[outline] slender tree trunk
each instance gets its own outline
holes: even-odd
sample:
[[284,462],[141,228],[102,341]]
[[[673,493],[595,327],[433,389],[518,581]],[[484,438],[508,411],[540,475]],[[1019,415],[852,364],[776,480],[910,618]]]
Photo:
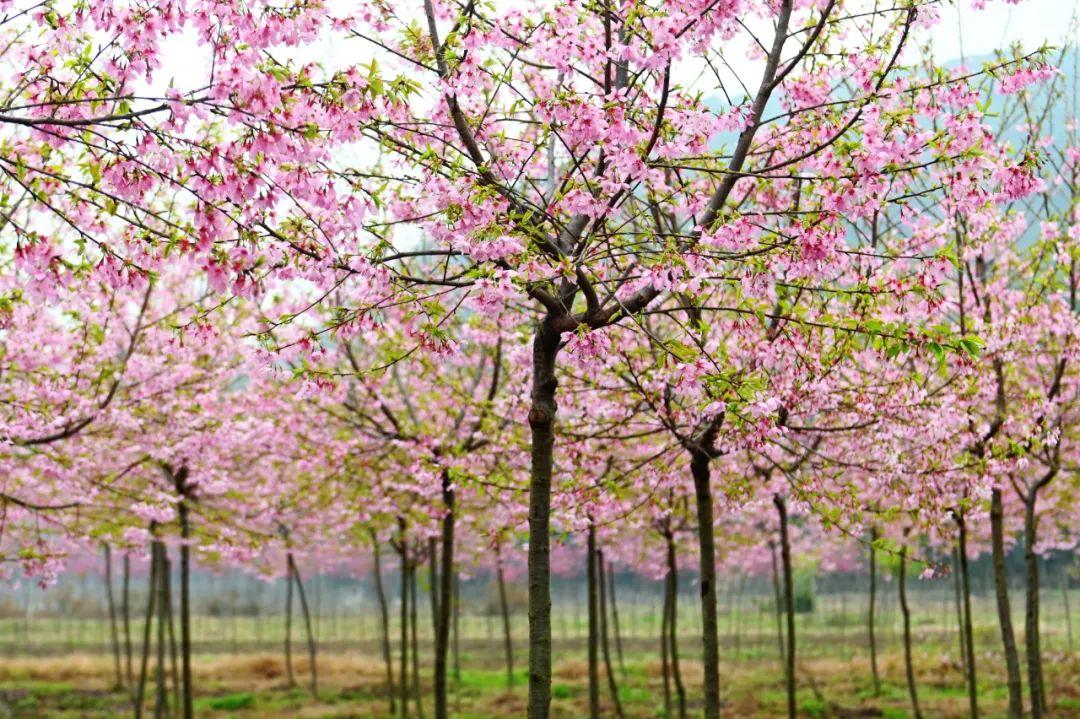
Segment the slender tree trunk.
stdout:
[[105,564],[105,583],[111,643],[114,658],[115,684],[117,689],[124,687],[121,664],[121,652],[115,602],[113,592],[111,548],[108,544],[103,544]]
[[671,597],[670,596],[670,565],[669,574],[665,575],[663,597],[660,632],[664,706],[664,716],[670,719],[672,715],[669,651],[668,626]]
[[529,512],[528,578],[529,590],[529,690],[527,712],[528,719],[548,719],[550,712],[551,688],[551,661],[550,526],[551,484],[554,456],[554,425],[557,412],[556,394],[557,382],[555,371],[560,335],[553,316],[548,315],[537,329],[534,339],[532,375],[531,406],[528,418],[531,432],[531,458]]
[[155,683],[156,689],[154,711],[155,719],[163,719],[168,709],[168,699],[166,681],[166,651],[167,599],[165,591],[166,585],[166,575],[168,571],[168,561],[164,544],[159,541],[156,547],[158,555],[158,569],[156,586],[154,590],[158,596],[156,602],[157,626],[155,675]]
[[[158,567],[158,558],[155,539],[151,544],[150,576],[148,580],[147,603],[143,631],[139,678],[135,688],[134,707],[134,713],[135,719],[139,719],[143,716],[145,691],[148,671],[152,624],[154,616]],[[153,537],[153,525],[150,532]]]
[[390,638],[389,610],[381,573],[381,555],[379,542],[373,530],[372,532],[372,540],[374,564],[374,578],[376,593],[380,611],[382,650],[386,670],[387,692],[389,700],[389,710],[391,717],[395,712],[396,706]]
[[619,618],[616,594],[616,584],[614,568],[612,563],[608,561],[607,572],[612,622],[616,651],[620,672],[625,677],[625,671]]
[[1033,488],[1027,495],[1025,503],[1024,549],[1026,577],[1025,639],[1028,669],[1032,719],[1039,719],[1046,714],[1046,707],[1041,658],[1039,616],[1039,572],[1035,550],[1037,531],[1037,518],[1036,513],[1037,491]]
[[122,587],[121,604],[122,622],[124,637],[125,670],[126,684],[130,690],[134,685],[133,663],[133,653],[130,616],[130,556],[125,552],[122,562]]
[[874,696],[880,695],[880,678],[877,659],[876,628],[875,614],[876,610],[876,579],[877,575],[876,558],[876,548],[875,543],[878,536],[876,528],[872,528],[869,552],[869,583],[868,633],[873,683]]
[[400,719],[408,719],[409,688],[408,673],[409,666],[408,617],[409,589],[408,549],[406,539],[402,530],[400,555],[401,559],[400,566],[400,663],[399,667],[400,699]]
[[711,473],[708,456],[702,452],[691,451],[691,470],[694,481],[697,514],[700,567],[699,573],[702,609],[702,629],[704,685],[704,719],[719,719],[720,706],[719,691],[719,650],[717,612],[715,547],[713,521],[713,500],[711,492]]
[[587,536],[587,578],[588,626],[588,644],[587,648],[588,670],[589,719],[599,719],[599,684],[598,651],[599,644],[598,623],[597,562],[597,555],[595,529],[590,520]]
[[1010,602],[1008,594],[1008,580],[1005,561],[1004,540],[1004,522],[1001,490],[995,487],[992,491],[990,517],[992,545],[991,555],[999,624],[1001,630],[1005,663],[1007,672],[1007,684],[1009,696],[1008,715],[1010,719],[1021,719],[1023,712],[1021,677],[1017,647],[1012,622]]
[[907,601],[906,586],[906,558],[907,546],[900,548],[899,557],[899,599],[903,622],[903,635],[906,677],[913,711],[915,719],[923,719],[919,705],[913,665],[911,628],[910,613]]
[[958,512],[954,515],[958,526],[958,543],[957,550],[959,558],[964,612],[964,619],[963,632],[968,659],[966,679],[967,679],[970,716],[974,719],[979,717],[977,697],[978,690],[976,676],[976,661],[974,652],[971,602],[970,579],[967,554],[967,535],[966,520],[962,514]]
[[166,556],[164,564],[164,581],[165,613],[167,618],[170,670],[173,693],[173,713],[182,711],[181,693],[181,685],[179,673],[179,667],[171,584],[172,578],[172,569],[171,560]]
[[961,662],[964,676],[967,677],[967,668],[970,662],[967,652],[967,644],[964,635],[964,618],[962,598],[962,590],[960,574],[960,568],[959,553],[954,545],[952,554],[953,562],[954,594],[956,616],[957,620],[957,636],[959,643]]
[[459,628],[460,608],[460,578],[455,568],[453,579],[453,650],[453,667],[452,669],[455,685],[460,685],[461,681],[460,648],[460,632]]
[[293,589],[292,570],[292,566],[287,558],[286,565],[286,595],[284,651],[287,680],[290,688],[296,685],[292,659],[292,643],[291,639],[292,623]]
[[429,606],[431,613],[432,636],[437,638],[439,619],[439,602],[440,598],[438,594],[439,583],[437,562],[439,561],[438,550],[438,540],[434,537],[429,537],[427,544],[429,592]]
[[783,597],[780,585],[778,563],[775,543],[770,541],[769,544],[771,556],[771,573],[774,597],[776,632],[778,644],[778,654],[782,668],[786,667],[783,621]]
[[599,606],[600,634],[605,671],[607,675],[609,692],[614,706],[617,719],[623,719],[623,710],[618,694],[618,689],[611,659],[607,615],[607,594],[605,590],[606,582],[605,562],[603,550],[598,548],[597,553],[598,584],[599,590]]
[[795,653],[796,649],[795,634],[793,588],[793,580],[786,499],[775,493],[773,500],[778,512],[780,524],[781,551],[786,617],[787,621],[786,634],[787,644],[785,654],[785,676],[787,695],[787,707],[789,719],[796,719],[795,670]]
[[677,699],[679,719],[687,719],[686,692],[682,679],[679,661],[678,638],[678,570],[676,548],[673,534],[668,533],[667,555],[668,569],[667,578],[670,601],[668,605],[668,642],[672,674]]
[[418,599],[417,564],[413,564],[410,572],[409,601],[409,612],[412,671],[412,682],[413,700],[416,707],[416,716],[423,719],[424,715],[419,665],[418,635]]
[[190,548],[189,543],[191,532],[188,503],[186,496],[179,504],[179,516],[181,528],[180,561],[180,620],[182,695],[182,719],[193,719],[193,682],[191,665],[192,657],[190,585]]
[[1072,653],[1073,647],[1073,635],[1068,588],[1068,569],[1064,568],[1060,576],[1060,584],[1066,622],[1067,642],[1068,651]]
[[305,624],[310,666],[310,685],[312,696],[317,698],[318,690],[318,678],[316,660],[317,649],[313,631],[310,612],[302,579],[291,551],[287,556],[287,560],[291,568],[297,591]]
[[501,556],[501,545],[496,543],[496,576],[503,626],[504,654],[507,676],[507,688],[513,687],[514,682],[514,670],[513,647],[509,607],[506,588],[504,572]]
[[442,497],[446,512],[442,522],[441,551],[441,562],[438,590],[433,584],[432,597],[438,599],[437,621],[436,625],[434,674],[435,712],[436,719],[448,719],[447,692],[447,666],[450,632],[454,558],[455,522],[455,494],[449,472],[445,469],[442,474]]

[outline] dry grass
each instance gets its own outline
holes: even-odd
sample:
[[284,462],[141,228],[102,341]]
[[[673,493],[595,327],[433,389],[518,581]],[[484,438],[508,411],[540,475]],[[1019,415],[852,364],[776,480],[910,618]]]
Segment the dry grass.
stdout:
[[[197,656],[194,667],[196,686],[204,699],[199,717],[253,719],[385,717],[384,668],[379,658],[324,654],[319,657],[320,700],[314,701],[303,691],[309,674],[306,655],[294,657],[294,673],[300,689],[286,689],[285,663],[280,655],[254,654],[234,656]],[[880,656],[883,694],[875,698],[870,690],[870,668],[867,659],[809,658],[798,662],[800,716],[844,719],[905,716],[908,704],[901,653],[891,650]],[[63,683],[72,695],[111,697],[113,709],[70,714],[37,708],[38,712],[11,716],[84,717],[98,719],[124,711],[124,694],[104,694],[113,682],[113,661],[107,656],[74,655],[62,658],[0,659],[0,706],[11,696],[22,696],[37,683]],[[725,718],[782,716],[783,680],[776,659],[724,661],[721,667]],[[960,719],[968,714],[960,665],[947,654],[919,653],[916,671],[924,716],[945,719]],[[469,719],[525,716],[525,682],[520,680],[512,692],[502,687],[502,670],[471,669],[454,702]],[[628,676],[619,680],[626,691],[623,701],[627,719],[654,719],[663,703],[661,663],[650,655],[627,656]],[[587,714],[587,663],[578,657],[562,657],[554,666],[555,697],[552,714],[558,719],[576,719]],[[1048,690],[1055,717],[1080,717],[1080,655],[1048,654],[1046,660]],[[1004,709],[1003,678],[996,655],[988,653],[979,656],[980,706],[986,716],[1000,715]],[[684,658],[680,663],[693,714],[700,711],[701,663]],[[218,711],[210,698],[250,692],[254,697],[251,707]],[[488,657],[475,657],[477,666],[487,664]],[[606,681],[600,688],[607,706]]]

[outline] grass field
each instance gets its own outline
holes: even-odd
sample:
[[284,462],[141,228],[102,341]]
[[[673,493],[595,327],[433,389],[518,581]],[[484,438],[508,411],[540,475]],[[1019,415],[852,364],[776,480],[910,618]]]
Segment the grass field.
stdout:
[[[299,656],[294,662],[299,687],[288,688],[281,654],[197,655],[196,659],[197,716],[211,718],[388,717],[382,665],[375,658],[325,653],[319,658],[320,689],[315,699],[306,688],[308,664]],[[98,718],[131,716],[130,695],[113,687],[113,664],[109,656],[77,654],[64,657],[9,659],[0,663],[0,717]],[[868,661],[860,656],[847,659],[816,657],[798,662],[800,715],[808,717],[907,717],[909,704],[900,651],[892,646],[881,659],[882,691],[878,697],[873,694]],[[518,669],[515,688],[508,690],[500,657],[494,648],[464,651],[459,680],[454,682],[451,701],[455,717],[471,719],[524,716],[525,673]],[[784,698],[781,672],[775,658],[745,656],[740,661],[724,660],[721,670],[724,685],[725,717],[783,716]],[[921,641],[916,656],[920,698],[925,717],[965,717],[968,712],[960,667],[945,646]],[[635,641],[627,649],[624,673],[617,670],[621,700],[628,718],[664,717],[661,666]],[[567,718],[587,715],[586,663],[563,648],[555,665],[553,716]],[[1056,653],[1046,656],[1048,687],[1053,717],[1080,717],[1080,656]],[[979,655],[980,705],[986,717],[1003,716],[1005,697],[998,654],[986,650]],[[682,663],[692,717],[699,706],[700,668],[688,651]],[[604,685],[603,697],[606,715],[613,716]],[[431,715],[430,699],[425,696],[427,715]]]
[[[196,617],[194,622],[197,716],[215,719],[389,717],[384,671],[378,652],[378,626],[372,616],[323,615],[317,620],[319,691],[316,699],[307,691],[308,667],[302,626],[294,621],[293,652],[297,687],[288,687],[282,652],[283,623],[280,615]],[[130,694],[116,689],[106,621],[53,616],[0,619],[0,717],[97,719],[132,716]],[[802,717],[907,717],[910,705],[903,670],[898,614],[891,598],[883,597],[878,624],[882,684],[879,696],[873,692],[861,596],[852,595],[819,601],[811,613],[797,615],[799,712]],[[725,717],[783,717],[785,698],[772,610],[749,596],[744,603],[721,604],[722,680]],[[524,717],[526,624],[524,615],[514,615],[516,686],[507,690],[498,617],[465,612],[460,618],[459,671],[451,690],[452,714],[460,719]],[[926,719],[967,717],[967,700],[957,646],[955,613],[949,592],[918,594],[913,619],[920,702]],[[652,604],[627,601],[620,611],[625,669],[616,669],[621,702],[628,718],[664,717],[663,685],[657,638],[659,619]],[[1080,717],[1080,654],[1072,649],[1061,596],[1047,592],[1043,613],[1043,646],[1051,717]],[[555,658],[553,716],[565,719],[587,716],[585,619],[575,607],[563,605],[554,620]],[[977,596],[974,610],[980,708],[984,717],[1003,716],[1006,698],[998,632],[991,598]],[[680,655],[691,717],[700,714],[699,618],[690,599],[682,602]],[[425,716],[430,716],[430,628],[421,612],[421,662]],[[601,690],[605,716],[614,716],[603,680]],[[137,654],[142,621],[133,616],[132,629]]]

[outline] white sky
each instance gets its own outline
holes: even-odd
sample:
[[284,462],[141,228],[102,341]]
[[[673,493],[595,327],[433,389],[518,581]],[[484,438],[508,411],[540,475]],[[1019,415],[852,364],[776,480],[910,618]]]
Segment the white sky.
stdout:
[[1044,43],[1059,46],[1069,42],[1076,44],[1078,37],[1077,4],[1071,0],[1024,0],[1013,6],[997,0],[988,3],[984,10],[974,10],[969,0],[941,4],[940,21],[930,34],[933,52],[938,61],[943,62],[989,54],[998,48],[1004,48],[1018,41],[1026,52],[1034,50]]

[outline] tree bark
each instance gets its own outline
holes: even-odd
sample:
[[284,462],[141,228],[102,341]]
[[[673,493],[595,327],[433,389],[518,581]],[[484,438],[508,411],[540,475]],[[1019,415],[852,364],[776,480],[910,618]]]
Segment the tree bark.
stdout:
[[780,585],[779,573],[775,543],[770,541],[769,544],[771,556],[771,572],[774,596],[776,630],[778,645],[778,655],[783,669],[786,665],[785,639],[783,625],[783,597]]
[[188,502],[186,497],[179,503],[179,516],[181,528],[180,561],[180,618],[182,697],[182,719],[193,719],[193,682],[191,665],[192,659],[190,581],[190,548],[189,544],[191,532]]
[[[156,589],[158,566],[158,560],[156,548],[156,539],[151,544],[150,576],[148,580],[147,603],[143,629],[143,634],[139,677],[135,688],[134,705],[134,713],[135,719],[140,719],[143,715],[145,691],[148,669],[151,638],[151,631],[156,599]],[[153,537],[153,524],[150,531]]]
[[992,550],[991,555],[999,624],[1001,630],[1004,655],[1007,673],[1007,684],[1009,696],[1008,713],[1009,719],[1021,719],[1023,712],[1021,677],[1017,647],[1012,622],[1010,601],[1008,594],[1008,579],[1006,570],[1004,544],[1004,522],[1001,489],[993,488],[991,498],[990,522],[991,526]]
[[153,590],[157,593],[156,607],[157,623],[155,676],[156,691],[155,696],[154,713],[155,719],[163,719],[168,709],[168,699],[166,681],[166,636],[167,614],[166,610],[167,598],[165,591],[168,566],[165,545],[159,541],[155,547],[158,554],[158,569],[156,585]]
[[1062,570],[1060,577],[1060,584],[1066,622],[1067,642],[1067,648],[1069,652],[1073,652],[1073,633],[1069,600],[1068,587],[1069,582],[1068,577],[1068,568]]
[[460,579],[455,568],[453,579],[452,602],[453,600],[453,665],[452,669],[455,684],[460,686],[461,680],[460,649],[460,633],[459,628],[460,606]]
[[587,572],[588,634],[587,640],[589,719],[599,719],[599,684],[598,651],[599,644],[598,621],[597,560],[595,529],[591,520],[587,532]]
[[625,676],[625,668],[623,654],[619,617],[616,596],[616,585],[615,574],[613,564],[609,561],[607,567],[607,573],[611,611],[613,634],[616,650],[616,654],[621,675]]
[[447,692],[447,666],[451,619],[450,612],[452,601],[452,582],[454,575],[455,494],[449,472],[445,469],[442,473],[442,496],[446,513],[442,520],[441,553],[438,591],[433,584],[432,597],[437,599],[437,621],[436,626],[434,676],[435,708],[435,719],[448,719]]
[[665,574],[662,606],[660,635],[661,643],[661,656],[663,687],[664,709],[664,716],[670,719],[673,715],[671,700],[671,676],[669,660],[669,652],[668,629],[670,599],[670,583],[668,578],[670,574],[670,566],[666,576]]
[[783,574],[784,596],[787,623],[786,632],[787,644],[785,654],[785,676],[787,696],[787,708],[789,719],[796,719],[795,672],[795,633],[792,566],[786,500],[780,494],[775,494],[773,498],[779,517],[781,545],[781,558]]
[[903,635],[906,677],[913,711],[915,719],[923,719],[919,705],[913,665],[910,613],[907,601],[906,586],[906,554],[907,550],[906,546],[900,549],[899,556],[899,580],[898,584],[900,604],[903,622]]
[[399,673],[400,693],[400,719],[408,719],[409,687],[408,675],[409,665],[408,621],[409,587],[408,548],[402,523],[400,558],[400,659]]
[[174,713],[182,711],[181,688],[178,665],[178,656],[172,596],[172,570],[171,560],[166,556],[164,564],[165,569],[164,576],[165,613],[167,618],[167,623],[170,660],[170,670],[173,693],[173,701]]
[[700,566],[699,570],[702,611],[702,629],[704,684],[704,719],[719,719],[720,714],[719,685],[719,654],[717,608],[715,544],[713,522],[713,501],[711,491],[711,473],[708,455],[699,451],[691,451],[691,471],[694,481],[698,528]]
[[[434,537],[429,537],[427,543],[427,551],[428,565],[429,607],[431,614],[431,624],[433,649],[437,649],[436,643],[438,638],[439,614],[439,581],[437,564],[439,560],[438,549],[438,540]],[[434,687],[434,671],[433,673],[433,689]]]
[[310,685],[312,696],[317,698],[318,690],[318,678],[316,660],[317,649],[312,627],[310,612],[302,579],[291,551],[287,556],[287,560],[291,568],[294,582],[295,581],[305,625],[310,666]]
[[877,575],[876,558],[876,548],[875,543],[878,536],[876,528],[872,528],[869,552],[869,583],[868,633],[874,695],[880,696],[880,678],[877,659],[876,628],[875,614],[876,610],[876,579]]
[[554,458],[554,425],[557,412],[555,366],[561,335],[555,324],[555,317],[549,314],[536,330],[533,347],[531,406],[528,418],[531,432],[531,457],[529,511],[528,581],[529,587],[529,685],[527,719],[548,719],[550,714],[551,686],[551,661],[550,526],[551,484]]
[[1037,489],[1031,488],[1025,499],[1024,551],[1026,574],[1025,641],[1027,658],[1032,719],[1039,719],[1046,714],[1046,707],[1041,658],[1039,616],[1039,572],[1035,550],[1037,531],[1036,505],[1037,501]]
[[286,594],[284,652],[285,663],[287,679],[289,687],[295,687],[296,683],[292,659],[292,645],[291,641],[293,594],[292,565],[286,560]]
[[111,642],[114,659],[115,680],[116,688],[122,688],[124,684],[121,665],[121,652],[115,602],[113,592],[111,547],[106,543],[103,547],[105,563],[105,583]]
[[970,662],[967,652],[967,645],[964,634],[964,616],[962,598],[962,590],[960,574],[960,568],[959,553],[954,545],[952,554],[953,566],[954,592],[954,598],[957,623],[957,636],[959,643],[961,662],[964,676],[967,677],[967,668]]
[[504,654],[507,676],[507,687],[511,688],[514,683],[514,675],[513,644],[512,640],[510,616],[504,573],[501,556],[501,544],[496,543],[496,576],[503,627]]
[[968,659],[967,668],[967,679],[970,716],[974,719],[979,717],[977,697],[978,690],[976,676],[976,660],[974,651],[973,640],[970,581],[967,553],[967,535],[966,520],[962,513],[958,512],[954,515],[958,526],[958,553],[960,566],[964,613],[964,620],[963,631]]
[[668,569],[667,580],[670,599],[668,606],[669,614],[667,624],[669,634],[668,639],[672,676],[675,688],[679,712],[679,719],[686,719],[686,692],[683,684],[679,662],[677,617],[678,601],[678,571],[676,547],[673,534],[669,532],[667,538],[667,557]]
[[623,710],[618,694],[618,689],[611,659],[607,615],[607,594],[605,590],[606,582],[605,561],[603,549],[597,548],[597,563],[599,586],[599,606],[600,634],[603,657],[608,683],[609,692],[614,706],[617,719],[623,719]]
[[130,556],[125,552],[122,562],[122,586],[121,605],[122,621],[124,637],[125,671],[126,683],[130,690],[134,683],[133,662],[133,653],[130,616]]
[[418,635],[418,588],[417,576],[418,564],[414,562],[410,571],[409,594],[409,613],[412,672],[412,681],[413,701],[416,708],[416,716],[423,719],[424,715],[419,666]]
[[389,700],[389,712],[391,716],[396,712],[396,706],[390,638],[390,628],[388,604],[381,574],[381,558],[380,545],[373,529],[371,533],[372,538],[374,569],[374,580],[377,598],[379,605],[382,633],[382,652],[386,669],[387,685],[387,692]]

